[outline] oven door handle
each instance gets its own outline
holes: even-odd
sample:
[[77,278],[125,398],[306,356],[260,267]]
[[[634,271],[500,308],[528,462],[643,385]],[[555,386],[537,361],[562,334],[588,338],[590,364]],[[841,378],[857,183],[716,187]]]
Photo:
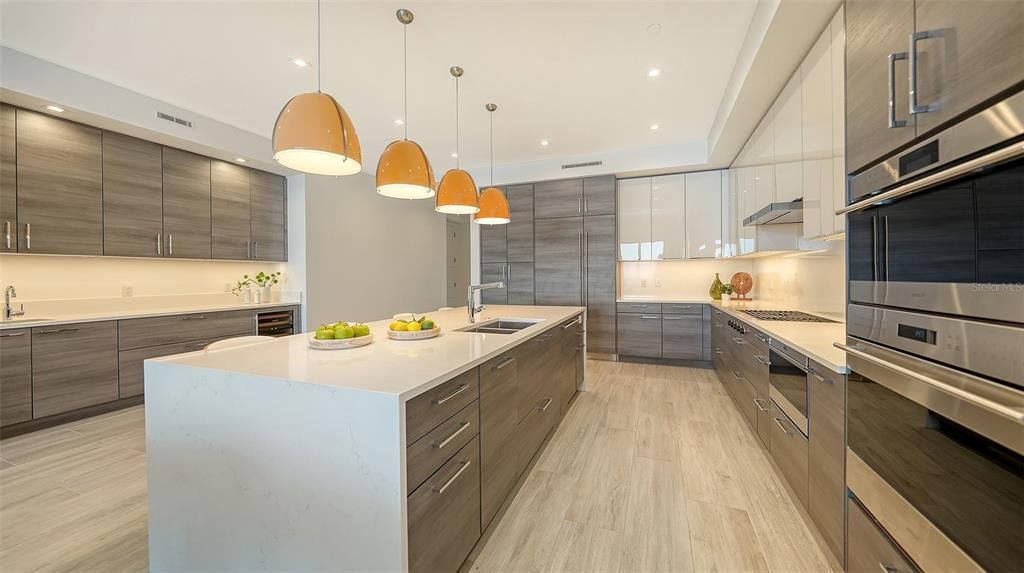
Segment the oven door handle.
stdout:
[[1024,425],[1024,412],[1004,405],[994,401],[963,390],[951,385],[900,366],[878,358],[848,345],[836,342],[834,346],[848,353],[886,369],[913,379],[954,397],[962,400],[1019,424]]

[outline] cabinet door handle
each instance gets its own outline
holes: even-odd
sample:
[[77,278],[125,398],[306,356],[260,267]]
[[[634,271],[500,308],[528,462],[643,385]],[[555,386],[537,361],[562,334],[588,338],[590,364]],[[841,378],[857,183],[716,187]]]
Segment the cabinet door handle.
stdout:
[[760,412],[767,412],[768,410],[767,405],[763,406],[762,407],[762,402],[765,402],[761,399],[755,398],[753,401]]
[[25,332],[19,332],[17,333],[12,333],[6,334],[0,333],[0,338],[9,337],[17,337],[25,335]]
[[574,326],[578,325],[582,323],[582,315],[579,315],[575,320],[567,324],[561,326],[562,329],[565,330],[573,326]]
[[909,112],[913,114],[932,112],[937,110],[939,106],[928,104],[919,104],[917,91],[918,77],[918,68],[917,45],[920,40],[930,38],[938,37],[942,34],[936,31],[922,31],[911,34],[909,46]]
[[760,341],[764,343],[768,344],[770,341],[769,337],[764,335],[755,333],[754,336]]
[[169,232],[167,242],[168,240],[168,251],[169,255],[173,256],[173,234]]
[[186,316],[182,316],[181,320],[202,320],[206,318],[205,315],[190,315]]
[[648,315],[641,315],[641,318],[644,319],[658,319],[662,318],[660,316]]
[[246,258],[251,260],[252,259],[251,248],[251,240],[247,240],[246,243],[247,252],[247,256]]
[[908,124],[906,120],[896,120],[895,81],[895,62],[902,60],[907,59],[907,52],[898,52],[888,54],[888,129],[904,127]]
[[732,373],[735,379],[738,380],[742,380],[742,377],[739,372],[735,371],[732,372]]
[[11,221],[5,221],[5,228],[6,248],[11,249],[12,242],[11,237]]
[[578,197],[578,214],[583,212],[582,201],[582,197]]
[[882,573],[899,573],[900,569],[896,567],[879,562],[879,566]]
[[543,401],[545,402],[543,406],[542,407],[538,407],[538,411],[543,412],[551,405],[552,401],[552,399],[548,398]]
[[471,422],[461,422],[459,428],[445,439],[439,443],[434,444],[435,449],[440,449],[444,447],[453,440],[464,431],[469,428]]
[[161,256],[162,252],[162,233],[158,233],[155,235],[156,245],[156,254]]
[[259,244],[258,240],[253,242],[254,259],[259,259]]
[[588,201],[588,199],[585,195],[583,198],[583,213],[585,214],[589,212]]
[[78,331],[81,329],[76,327],[77,328],[62,328],[46,330],[42,330],[38,331],[38,334],[53,334],[57,333]]
[[464,472],[468,469],[471,464],[471,460],[460,461],[462,465],[460,469],[439,488],[434,491],[439,494],[443,494]]
[[754,355],[755,360],[764,366],[769,367],[770,367],[770,361],[767,359],[759,355]]
[[648,306],[645,304],[632,304],[631,307],[636,308],[645,308]]
[[441,405],[450,400],[459,394],[463,392],[470,387],[466,384],[461,384],[458,389],[453,392],[447,396],[443,398],[439,399],[435,401],[435,405]]
[[509,365],[510,364],[515,361],[515,357],[509,357],[495,367],[495,370],[499,370]]
[[808,372],[813,376],[820,382],[827,384],[833,384],[833,380],[825,378],[813,370],[809,368]]
[[663,316],[664,321],[665,320],[681,320],[685,317],[679,316]]
[[540,343],[544,342],[551,338],[554,335],[550,334],[544,334],[546,335],[538,336],[535,342]]
[[746,344],[746,343],[743,339],[735,337],[731,337],[731,339],[734,343],[742,345],[742,344]]
[[780,429],[783,433],[785,435],[790,435],[789,431],[786,427],[781,419],[776,417],[777,418],[773,418],[773,419],[775,423]]
[[715,350],[714,348],[714,353],[720,355],[724,353],[720,350],[721,349],[716,348]]
[[26,249],[29,250],[31,249],[31,225],[30,223],[26,223]]

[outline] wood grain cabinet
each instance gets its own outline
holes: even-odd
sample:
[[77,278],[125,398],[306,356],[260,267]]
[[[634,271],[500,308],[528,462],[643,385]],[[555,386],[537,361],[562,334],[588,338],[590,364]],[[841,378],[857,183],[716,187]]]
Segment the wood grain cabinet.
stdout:
[[662,318],[661,356],[665,358],[699,360],[703,359],[703,333],[704,321],[702,315],[664,314]]
[[0,426],[31,420],[32,416],[32,383],[31,328],[0,330]]
[[165,236],[164,256],[174,258],[211,259],[211,162],[208,158],[172,148],[164,147],[163,152],[163,224]]
[[509,203],[511,220],[507,225],[494,225],[491,227],[506,227],[506,262],[532,262],[534,258],[534,192],[532,183],[525,185],[514,185],[504,188]]
[[211,338],[229,337],[254,334],[252,311],[247,310],[199,313],[128,319],[119,321],[118,337],[120,350],[126,350],[195,341]]
[[264,261],[287,261],[287,183],[285,178],[274,174],[254,170],[250,170],[251,219],[252,259]]
[[478,225],[480,234],[481,263],[504,263],[508,261],[507,240],[508,225]]
[[480,456],[479,438],[474,437],[472,441],[464,447],[408,497],[408,548],[409,570],[414,573],[431,573],[441,571],[457,571],[481,535],[480,511],[481,507]]
[[0,234],[0,252],[17,252],[19,234],[17,216],[17,173],[16,150],[16,111],[14,107],[4,104],[0,104]]
[[474,401],[439,425],[407,448],[407,489],[410,494],[431,475],[468,443],[480,433],[479,408],[479,401]]
[[583,179],[584,206],[583,214],[587,216],[606,215],[614,215],[616,210],[616,189],[614,176],[606,176],[592,177]]
[[806,508],[808,500],[807,496],[808,472],[808,440],[782,410],[770,401],[769,406],[770,410],[769,415],[773,424],[770,431],[771,436],[769,447],[771,454],[786,480],[795,493],[801,504]]
[[810,360],[808,378],[809,399],[808,444],[808,511],[828,545],[839,560],[843,563],[845,533],[844,524],[844,511],[846,500],[845,466],[846,446],[846,376],[832,371]]
[[541,219],[583,216],[584,184],[583,179],[564,179],[566,180],[547,181],[534,184],[534,195],[535,219]]
[[[507,280],[507,275],[508,267],[507,263],[481,263],[481,284],[497,282],[503,282]],[[508,304],[509,296],[509,285],[507,284],[502,288],[493,288],[480,291],[480,300],[482,304]]]
[[118,366],[117,323],[112,321],[32,328],[32,361],[33,411],[36,419],[118,399]]
[[617,346],[619,355],[660,358],[662,351],[662,318],[660,314],[618,314]]
[[211,250],[213,259],[240,260],[248,260],[253,258],[251,237],[250,170],[234,164],[216,160],[211,162]]
[[920,570],[903,553],[869,514],[853,497],[848,500],[848,554],[847,571],[854,573],[882,572],[889,573],[915,573]]
[[602,215],[584,217],[585,291],[585,305],[587,309],[586,345],[588,352],[603,354],[614,354],[616,350],[616,240],[615,215]]
[[[535,292],[535,268],[533,263],[508,263],[506,267],[506,276],[507,304],[518,305],[533,305],[535,300],[534,290]],[[492,290],[502,290],[500,289],[489,289]]]
[[102,140],[101,130],[20,109],[16,111],[17,147],[17,212],[19,231],[18,252],[52,254],[103,255]]
[[158,257],[163,255],[163,208],[162,147],[154,143],[110,132],[103,132],[103,171],[102,175],[103,219],[103,254],[117,256]]
[[479,373],[477,369],[471,369],[417,396],[406,403],[406,429],[407,443],[414,443],[456,413],[479,398]]
[[518,438],[520,391],[518,349],[513,349],[480,365],[481,487],[481,527],[486,529],[510,493],[522,469],[519,465],[521,444]]
[[234,334],[141,348],[118,351],[118,399],[123,399],[144,394],[144,364],[145,360],[201,350],[211,343],[230,338],[249,335],[250,332],[242,331]]
[[[583,243],[584,217],[538,218],[535,224],[536,241],[535,250],[535,300],[537,305],[557,305],[582,306],[583,276]],[[539,189],[542,184],[537,184],[534,189]],[[537,194],[539,206],[540,190]]]

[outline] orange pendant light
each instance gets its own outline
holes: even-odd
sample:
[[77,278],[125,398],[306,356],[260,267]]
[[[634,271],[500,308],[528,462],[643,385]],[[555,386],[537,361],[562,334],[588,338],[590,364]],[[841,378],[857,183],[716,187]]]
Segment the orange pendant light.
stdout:
[[453,66],[450,70],[451,75],[455,77],[456,95],[456,168],[448,171],[442,178],[436,196],[435,210],[442,213],[451,214],[473,214],[480,210],[477,194],[477,187],[471,175],[459,167],[459,157],[460,153],[459,144],[459,78],[465,73],[461,67]]
[[320,59],[320,4],[318,0],[316,14],[317,70],[317,91],[300,94],[289,100],[277,117],[272,135],[274,159],[284,166],[306,173],[341,176],[359,173],[362,168],[361,149],[354,125],[342,106],[330,95],[320,91],[321,64]]
[[399,9],[396,13],[396,17],[403,26],[403,93],[405,113],[404,122],[404,137],[389,144],[379,159],[376,175],[377,190],[379,194],[390,197],[408,199],[425,199],[435,196],[435,180],[431,165],[423,150],[416,142],[408,140],[407,85],[407,27],[414,19],[412,12],[405,9]]
[[491,113],[490,120],[490,186],[482,191],[479,198],[479,210],[474,217],[475,223],[489,225],[506,224],[510,222],[510,212],[507,200],[501,190],[493,186],[493,113],[497,108],[496,104],[488,103],[485,108]]

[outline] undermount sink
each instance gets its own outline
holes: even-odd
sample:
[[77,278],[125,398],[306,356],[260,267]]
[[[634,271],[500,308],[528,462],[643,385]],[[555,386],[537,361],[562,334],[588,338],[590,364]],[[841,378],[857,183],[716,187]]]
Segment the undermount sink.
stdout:
[[20,317],[9,318],[11,319],[0,320],[0,325],[5,324],[23,322],[42,322],[51,321],[54,319],[50,318],[29,316],[18,316]]
[[471,325],[457,330],[463,332],[498,334],[512,334],[519,331],[541,322],[541,320],[531,319],[501,318],[482,323]]

